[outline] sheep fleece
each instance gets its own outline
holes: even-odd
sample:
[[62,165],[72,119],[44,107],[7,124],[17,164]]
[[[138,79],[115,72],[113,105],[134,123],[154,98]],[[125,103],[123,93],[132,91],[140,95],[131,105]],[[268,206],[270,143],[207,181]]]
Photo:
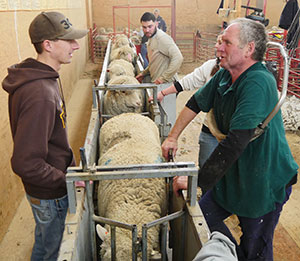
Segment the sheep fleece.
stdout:
[[[138,236],[141,237],[141,226],[146,223],[150,222],[159,218],[165,214],[166,210],[166,190],[165,179],[154,178],[152,179],[134,179],[112,180],[99,181],[98,198],[98,205],[99,215],[115,220],[129,224],[136,224],[138,228]],[[140,134],[135,137],[132,130],[130,135],[116,144],[111,144],[104,154],[100,155],[99,165],[121,165],[138,164],[157,163],[162,161],[161,151],[158,134],[158,130],[154,128],[155,130],[150,137],[145,133],[143,139],[140,138]],[[117,228],[116,233],[117,260],[132,260],[131,245],[131,231]],[[102,126],[101,131],[105,130],[111,120],[117,121],[126,118],[128,123],[132,129],[137,130],[141,133],[143,130],[147,131],[151,122],[150,118],[136,114],[130,113],[117,116],[108,121]],[[153,250],[159,250],[159,227],[156,226],[148,230],[147,242],[148,246],[148,258]],[[104,240],[101,251],[102,260],[110,260],[110,236],[106,236]],[[102,134],[110,133],[111,128],[107,128],[110,130]],[[156,128],[154,121],[152,123]],[[127,120],[132,117],[132,120]],[[156,144],[153,143],[156,139]]]

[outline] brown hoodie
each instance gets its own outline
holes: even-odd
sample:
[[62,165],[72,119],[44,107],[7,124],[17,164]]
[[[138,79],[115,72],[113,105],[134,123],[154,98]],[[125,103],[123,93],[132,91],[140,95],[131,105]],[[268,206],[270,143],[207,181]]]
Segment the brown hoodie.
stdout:
[[64,103],[57,81],[59,77],[58,73],[46,64],[41,63],[34,59],[29,58],[21,63],[8,68],[8,76],[2,81],[3,89],[9,93],[9,108],[10,122],[14,145],[13,154],[11,160],[12,170],[21,177],[26,191],[30,196],[42,199],[50,199],[59,198],[63,196],[67,193],[66,188],[65,176],[66,170],[73,162],[73,154],[68,142],[66,124],[66,115]]

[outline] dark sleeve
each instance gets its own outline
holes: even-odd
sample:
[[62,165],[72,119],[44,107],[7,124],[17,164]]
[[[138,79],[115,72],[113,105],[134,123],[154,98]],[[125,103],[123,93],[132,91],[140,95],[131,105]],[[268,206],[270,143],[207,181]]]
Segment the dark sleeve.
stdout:
[[246,147],[249,143],[254,133],[254,129],[248,129],[244,130],[231,130],[223,141],[221,141],[202,167],[199,171],[198,178],[198,184],[202,189],[206,191],[210,189],[224,176],[227,171],[240,156]]
[[182,91],[183,91],[183,89],[181,85],[177,80],[176,82],[175,80],[174,85],[178,93]]
[[198,114],[201,110],[198,105],[194,96],[194,94],[188,101],[185,106],[192,110],[194,112]]
[[298,6],[298,2],[295,0],[291,0],[287,2],[281,14],[279,22],[279,26],[280,28],[288,30],[299,8]]
[[163,19],[161,21],[162,25],[162,29],[165,33],[167,30],[167,29],[165,21]]

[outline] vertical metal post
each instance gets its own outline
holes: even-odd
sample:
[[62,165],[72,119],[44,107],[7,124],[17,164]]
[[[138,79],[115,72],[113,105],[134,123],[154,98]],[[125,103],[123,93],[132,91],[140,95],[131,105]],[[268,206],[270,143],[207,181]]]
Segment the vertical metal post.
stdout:
[[187,194],[188,192],[188,198],[190,202],[191,207],[192,206],[195,206],[196,202],[197,186],[197,181],[198,177],[196,176],[189,176],[188,179],[188,189]]
[[145,223],[142,227],[142,259],[143,261],[147,261],[147,227]]
[[137,237],[138,233],[137,230],[137,226],[135,225],[133,225],[132,234],[132,260],[135,261],[137,260],[137,255],[138,251],[137,246]]
[[90,218],[90,232],[92,247],[92,256],[94,261],[98,260],[97,259],[96,244],[96,236],[95,227],[95,223],[93,219],[94,210],[92,192],[92,185],[89,181],[85,181],[86,193],[87,197],[88,207]]
[[162,225],[161,233],[162,231],[161,245],[162,261],[166,261],[167,259],[166,253],[167,245],[167,238],[168,226],[168,222],[164,222]]
[[183,216],[182,214],[181,230],[181,236],[180,253],[180,257],[179,261],[180,260],[184,261],[185,253],[185,247],[186,231],[186,225],[187,227],[186,218],[187,212],[186,210]]
[[111,260],[114,261],[116,260],[116,228],[115,226],[111,226]]
[[76,195],[74,183],[73,181],[68,181],[66,182],[67,188],[68,197],[69,205],[69,210],[70,214],[75,214],[76,212]]
[[113,23],[114,37],[116,34],[116,27],[115,14],[115,6],[111,7],[113,8]]
[[128,30],[127,35],[129,39],[130,37],[130,5],[128,5],[127,13],[128,17]]
[[171,36],[176,43],[176,0],[172,0],[171,5]]

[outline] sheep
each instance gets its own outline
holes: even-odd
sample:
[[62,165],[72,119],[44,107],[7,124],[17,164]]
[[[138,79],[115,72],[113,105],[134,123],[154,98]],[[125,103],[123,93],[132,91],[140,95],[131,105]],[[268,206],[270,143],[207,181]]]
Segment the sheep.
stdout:
[[106,32],[109,33],[113,33],[114,32],[113,28],[109,27],[107,29],[106,27]]
[[106,29],[104,27],[100,27],[98,30],[98,34],[106,34]]
[[[103,155],[108,150],[116,144],[122,141],[130,138],[134,138],[143,139],[147,136],[147,142],[154,145],[160,142],[158,135],[153,135],[153,133],[156,133],[157,129],[156,125],[151,123],[153,122],[148,118],[136,113],[125,113],[121,115],[123,116],[116,117],[106,122],[106,128],[102,128],[99,137],[99,142],[100,146],[99,155]],[[143,126],[147,125],[147,128],[142,128],[132,127],[138,122],[142,120],[143,118]]]
[[100,35],[100,34],[95,37],[95,46],[99,51],[101,57],[103,57],[105,53],[109,38],[108,35]]
[[[98,191],[98,205],[99,215],[115,220],[129,224],[137,224],[139,235],[141,238],[141,225],[155,220],[166,214],[166,188],[165,179],[153,178],[151,179],[134,179],[112,180],[104,180],[99,182]],[[128,130],[128,135],[115,144],[110,144],[104,152],[100,155],[99,166],[107,165],[112,166],[134,164],[147,164],[161,162],[162,160],[158,129],[152,120],[139,114],[127,113],[112,118],[103,124],[100,133],[101,140],[106,140],[106,136],[111,134],[115,137],[120,130],[122,132],[125,125]],[[118,228],[116,230],[116,260],[131,260],[131,231]],[[148,246],[148,259],[153,252],[159,251],[159,227],[156,226],[148,230],[147,242]],[[101,248],[101,261],[111,260],[110,241],[110,236],[105,236]],[[143,131],[148,133],[141,138],[140,135]],[[139,134],[135,136],[135,130],[137,130]],[[120,128],[118,128],[118,122],[120,122]]]
[[123,59],[129,62],[134,62],[135,56],[134,50],[128,45],[125,45],[113,50],[111,50],[110,59],[112,61],[116,59]]
[[135,76],[135,70],[132,64],[132,63],[129,62],[123,59],[115,59],[117,60],[113,60],[109,65],[107,69],[108,74],[108,78],[109,80],[113,78],[115,76],[125,75],[130,76]]
[[[122,113],[129,112],[134,112],[141,113],[144,107],[144,94],[143,90],[134,89],[136,90],[107,90],[103,98],[104,114],[113,115],[118,115]],[[121,76],[117,76],[112,79],[107,83],[110,85],[133,84],[139,84],[135,77],[127,76],[123,75]]]
[[127,36],[123,34],[119,35],[116,35],[114,41],[113,45],[112,46],[112,50],[119,48],[123,46],[129,46],[129,41]]
[[136,45],[141,45],[142,37],[138,35],[132,35],[130,38],[133,44]]

